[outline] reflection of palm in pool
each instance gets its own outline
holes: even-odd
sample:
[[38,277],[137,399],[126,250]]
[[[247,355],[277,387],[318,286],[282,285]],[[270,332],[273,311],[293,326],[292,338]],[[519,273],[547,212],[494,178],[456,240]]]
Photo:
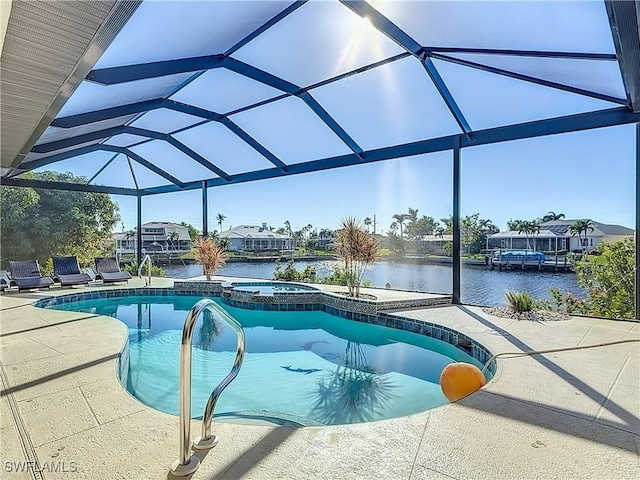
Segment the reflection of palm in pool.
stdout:
[[322,341],[311,341],[306,343],[302,345],[300,345],[300,347],[307,351],[311,350],[314,344],[321,343],[328,344],[330,343],[324,340],[320,340]]

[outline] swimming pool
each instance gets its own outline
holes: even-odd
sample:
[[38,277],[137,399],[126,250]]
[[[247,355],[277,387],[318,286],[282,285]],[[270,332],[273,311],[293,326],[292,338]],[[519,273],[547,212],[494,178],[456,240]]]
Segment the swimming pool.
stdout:
[[[430,409],[447,403],[438,383],[441,370],[454,360],[481,365],[477,360],[449,343],[401,330],[344,319],[321,311],[257,311],[230,307],[213,299],[244,326],[246,335],[246,354],[240,374],[222,395],[216,408],[216,417],[264,418],[295,425],[323,425],[356,423],[402,416]],[[129,358],[121,370],[121,382],[131,394],[147,405],[170,414],[179,413],[179,355],[182,326],[188,311],[202,296],[130,296],[74,301],[51,306],[56,309],[78,311],[112,316],[125,323],[129,330],[129,344],[122,357]],[[198,320],[193,338],[192,417],[200,417],[211,391],[230,370],[235,356],[236,336],[232,328],[219,322],[212,316]]]

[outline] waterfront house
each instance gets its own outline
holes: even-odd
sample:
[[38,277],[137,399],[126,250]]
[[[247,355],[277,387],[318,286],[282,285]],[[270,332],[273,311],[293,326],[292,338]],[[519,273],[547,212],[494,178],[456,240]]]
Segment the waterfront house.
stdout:
[[445,246],[448,242],[453,242],[453,235],[449,234],[445,234],[443,235],[430,235],[416,236],[407,243],[407,252],[409,253],[435,255],[448,255]]
[[570,232],[570,226],[577,220],[554,220],[541,223],[539,233],[527,236],[524,232],[512,231],[499,232],[487,237],[487,249],[522,249],[531,248],[535,250],[547,252],[566,251],[580,252],[585,248],[589,250],[596,248],[599,243],[613,243],[628,238],[634,238],[634,230],[625,226],[607,224],[594,221],[594,231],[589,230],[579,238],[577,234],[573,235]]
[[241,225],[220,233],[218,237],[228,239],[228,251],[271,251],[292,250],[294,247],[294,238],[284,234],[280,234],[270,230],[264,222],[262,226],[250,225]]
[[[191,242],[188,229],[182,225],[170,222],[149,222],[142,225],[142,248],[147,252],[173,252],[184,253],[191,251]],[[112,239],[114,240],[117,254],[132,254],[136,252],[137,246],[137,234],[130,232],[117,233],[112,235]]]

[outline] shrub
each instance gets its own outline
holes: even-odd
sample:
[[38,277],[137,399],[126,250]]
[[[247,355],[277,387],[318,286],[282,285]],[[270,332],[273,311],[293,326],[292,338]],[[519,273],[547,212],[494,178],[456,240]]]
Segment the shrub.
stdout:
[[536,301],[526,292],[507,292],[506,297],[510,308],[518,313],[528,312],[534,310],[536,307]]
[[289,281],[313,283],[316,281],[316,272],[315,267],[309,265],[300,273],[295,267],[293,259],[290,259],[287,264],[284,270],[283,270],[279,261],[277,261],[273,279],[281,281]]
[[203,266],[204,273],[207,281],[211,281],[211,276],[220,268],[224,266],[227,260],[227,256],[224,250],[217,240],[210,237],[203,237],[195,241],[194,246],[195,250],[194,255],[196,262]]
[[559,289],[551,289],[550,293],[554,301],[554,306],[559,312],[574,313],[609,318],[635,318],[634,280],[635,266],[635,247],[633,239],[628,239],[610,244],[601,243],[597,249],[598,256],[592,258],[585,256],[581,259],[569,257],[577,274],[579,284],[586,289],[588,294],[588,298],[579,298],[570,292],[562,294]]
[[362,227],[359,221],[353,217],[346,217],[341,220],[340,227],[338,231],[336,249],[338,254],[343,259],[349,295],[353,297],[358,297],[365,269],[376,260],[380,246],[373,236]]
[[[138,276],[138,266],[136,261],[131,263],[123,264],[122,269],[123,271],[127,271],[129,273],[133,276]],[[151,275],[155,277],[165,277],[165,272],[160,266],[151,264],[152,268],[151,269]],[[147,265],[144,265],[142,274],[143,276],[147,274]]]

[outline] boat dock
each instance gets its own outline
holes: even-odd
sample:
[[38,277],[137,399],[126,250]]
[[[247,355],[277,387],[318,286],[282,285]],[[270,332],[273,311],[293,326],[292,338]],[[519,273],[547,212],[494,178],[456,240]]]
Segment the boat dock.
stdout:
[[531,259],[525,260],[523,256],[522,260],[516,260],[507,258],[499,259],[490,259],[488,264],[491,270],[498,269],[499,271],[518,270],[534,270],[560,272],[572,272],[573,270],[571,263],[567,261],[566,257],[560,258],[556,258],[552,260],[535,260]]

